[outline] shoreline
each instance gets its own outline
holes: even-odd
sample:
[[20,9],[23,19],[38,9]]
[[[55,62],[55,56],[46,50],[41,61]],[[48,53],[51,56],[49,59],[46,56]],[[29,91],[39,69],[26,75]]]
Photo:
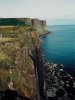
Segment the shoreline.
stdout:
[[[65,72],[63,68],[64,66],[63,65],[55,64],[47,62],[46,64],[45,62],[45,74],[46,72],[45,76],[46,75],[45,79],[46,77],[47,91],[47,97],[49,98],[58,98],[54,100],[58,100],[60,97],[64,100],[65,100],[66,97],[67,99],[68,100],[70,99],[70,95],[73,97],[74,95],[75,96],[75,78],[70,75],[69,73]],[[59,91],[60,92],[62,92],[63,90],[63,96],[59,94],[58,96]],[[71,100],[75,100],[75,99],[75,98],[73,99]],[[54,99],[50,99],[52,100]]]

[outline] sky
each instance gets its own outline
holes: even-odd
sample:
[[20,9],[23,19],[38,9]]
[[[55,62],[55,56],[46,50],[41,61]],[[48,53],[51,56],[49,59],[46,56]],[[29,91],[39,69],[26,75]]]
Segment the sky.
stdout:
[[35,18],[46,19],[48,24],[75,24],[75,0],[0,0],[0,17],[24,17]]

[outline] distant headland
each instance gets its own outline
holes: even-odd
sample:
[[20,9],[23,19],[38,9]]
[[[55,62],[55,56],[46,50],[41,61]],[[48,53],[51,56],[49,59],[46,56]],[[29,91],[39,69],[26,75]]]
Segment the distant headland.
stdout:
[[35,28],[38,32],[40,35],[46,34],[49,33],[47,28],[46,21],[47,20],[41,20],[37,18],[32,19],[30,18],[0,18],[0,26],[25,26],[26,25],[31,27],[31,26]]
[[[25,24],[30,25],[37,27],[37,26],[46,27],[46,20],[42,20],[35,18],[36,19],[26,18],[0,18],[0,25],[11,25],[9,24],[13,25],[18,24],[22,24],[25,25],[23,24],[27,25]],[[7,22],[8,22],[8,23],[7,24]],[[14,24],[14,22],[15,22],[15,23]]]

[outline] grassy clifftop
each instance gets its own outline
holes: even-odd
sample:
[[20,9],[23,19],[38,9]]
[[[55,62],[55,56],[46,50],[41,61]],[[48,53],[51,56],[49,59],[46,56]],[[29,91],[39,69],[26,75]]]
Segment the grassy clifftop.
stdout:
[[[0,27],[0,32],[1,36],[0,39],[0,90],[4,90],[10,87],[11,88],[12,88],[18,91],[21,95],[25,96],[32,97],[35,91],[34,73],[33,64],[33,63],[28,54],[28,50],[33,48],[32,40],[31,36],[31,32],[28,31],[32,28],[31,27],[25,26],[15,26],[13,27]],[[36,33],[37,35],[37,32]]]
[[7,25],[15,26],[18,25],[25,25],[25,22],[22,21],[17,19],[18,18],[0,18],[0,26]]

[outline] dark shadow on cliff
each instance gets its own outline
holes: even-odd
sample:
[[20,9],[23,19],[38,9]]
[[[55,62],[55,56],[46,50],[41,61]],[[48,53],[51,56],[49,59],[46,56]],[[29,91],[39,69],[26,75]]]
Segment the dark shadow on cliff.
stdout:
[[26,97],[24,97],[20,95],[19,95],[17,91],[13,91],[8,89],[5,91],[0,91],[0,100],[32,100],[28,98]]

